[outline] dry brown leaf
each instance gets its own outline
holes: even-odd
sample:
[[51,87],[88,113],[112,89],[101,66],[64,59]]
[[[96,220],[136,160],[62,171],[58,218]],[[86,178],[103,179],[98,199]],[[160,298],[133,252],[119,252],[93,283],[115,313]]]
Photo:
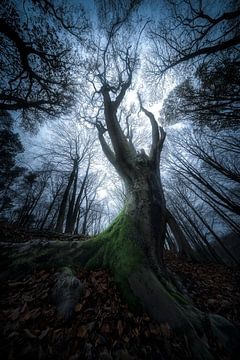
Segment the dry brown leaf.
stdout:
[[101,332],[104,333],[110,333],[111,331],[110,325],[109,324],[105,322],[101,327]]
[[84,338],[87,336],[88,332],[88,327],[85,325],[81,325],[78,329],[77,333],[77,337]]
[[160,325],[161,333],[164,334],[162,335],[166,337],[170,337],[171,333],[171,331],[170,327],[168,323],[164,323],[166,324],[162,324]]
[[26,301],[21,309],[20,313],[24,313],[24,312],[28,311],[28,306]]
[[89,297],[91,293],[91,292],[88,288],[85,292],[84,296],[87,297]]
[[128,336],[124,336],[123,338],[124,342],[128,343],[129,341],[129,337]]
[[138,337],[140,333],[139,330],[139,328],[135,328],[137,327],[133,328],[132,332],[135,337]]
[[118,333],[120,337],[122,336],[123,332],[124,329],[123,324],[121,320],[118,320],[117,325]]
[[75,312],[80,312],[83,306],[83,304],[79,303],[77,303],[74,308]]
[[156,324],[154,324],[150,323],[149,326],[150,332],[155,335],[158,335],[161,331],[160,327]]

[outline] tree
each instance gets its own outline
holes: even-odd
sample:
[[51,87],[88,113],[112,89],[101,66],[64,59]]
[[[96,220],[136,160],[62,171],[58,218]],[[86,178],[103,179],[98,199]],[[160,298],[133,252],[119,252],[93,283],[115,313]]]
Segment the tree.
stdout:
[[190,120],[202,126],[206,124],[213,129],[228,128],[239,125],[240,121],[239,116],[240,67],[239,56],[233,53],[204,63],[199,65],[194,75],[189,77],[173,89],[165,101],[161,113],[164,123],[169,124],[173,124],[182,120]]
[[[224,143],[225,138],[229,140],[231,134],[233,143],[237,135],[233,131],[224,129],[220,132],[216,133],[208,128],[204,130],[195,126],[195,128],[189,125],[181,129],[178,134],[171,134],[170,139],[171,147],[168,151],[165,167],[169,168],[164,183],[167,189],[167,202],[168,206],[173,212],[178,214],[177,220],[182,218],[179,214],[179,208],[185,220],[193,226],[197,225],[201,241],[208,246],[205,237],[209,237],[216,242],[223,248],[227,258],[237,264],[238,260],[229,250],[230,244],[223,244],[221,240],[223,232],[233,232],[237,238],[239,235],[239,203],[238,199],[239,187],[239,183],[237,167],[238,161],[229,148],[228,150],[219,148],[219,144]],[[193,221],[193,218],[198,219]]]
[[198,63],[209,57],[222,53],[239,46],[240,42],[239,29],[240,9],[240,5],[239,1],[230,1],[226,4],[220,2],[213,7],[206,1],[196,1],[186,0],[177,2],[169,0],[167,2],[169,6],[168,13],[165,20],[160,20],[158,25],[152,28],[148,34],[153,44],[153,48],[152,55],[149,59],[149,70],[155,77],[160,78],[169,70],[174,68],[179,65],[196,62]]
[[16,221],[18,225],[25,227],[35,224],[35,219],[34,212],[36,208],[39,203],[42,196],[47,187],[48,179],[49,181],[50,171],[44,168],[34,172],[29,172],[24,175],[22,183],[20,186],[21,194],[21,198],[20,207],[15,211],[18,215]]
[[[48,228],[49,227],[49,223],[47,223],[49,218],[51,213],[54,209],[54,207],[57,201],[60,196],[64,186],[64,180],[62,176],[55,176],[54,178],[53,173],[50,180],[50,195],[51,199],[49,204],[46,199],[45,201],[45,205],[47,205],[47,209],[45,214],[44,215],[42,220],[41,218],[41,223],[40,228],[41,230],[45,228],[46,224],[48,224]],[[56,209],[55,212],[56,214]]]
[[[85,63],[88,83],[92,86],[93,91],[88,98],[96,111],[90,118],[91,123],[97,128],[99,140],[105,155],[121,177],[125,186],[126,200],[123,210],[111,225],[97,237],[81,243],[61,243],[61,251],[65,251],[60,260],[56,251],[57,245],[55,241],[48,244],[49,253],[48,260],[51,264],[53,260],[70,265],[76,263],[90,267],[106,267],[111,270],[125,297],[130,304],[143,308],[157,321],[161,323],[168,323],[170,327],[177,331],[185,333],[194,358],[205,359],[212,359],[211,351],[205,341],[206,321],[212,332],[230,352],[234,352],[238,346],[239,334],[236,328],[225,319],[210,314],[207,316],[196,309],[186,295],[182,286],[178,279],[166,269],[163,259],[163,251],[166,232],[167,212],[160,174],[160,158],[166,135],[165,131],[157,122],[154,116],[146,107],[141,94],[139,94],[139,109],[149,121],[151,126],[151,140],[150,149],[147,154],[143,148],[140,152],[135,147],[131,131],[124,131],[124,124],[119,122],[119,113],[127,93],[134,81],[133,76],[137,71],[139,66],[138,51],[139,40],[140,36],[130,37],[130,28],[126,26],[126,19],[116,18],[108,28],[105,37],[101,37],[100,43],[92,44],[93,50]],[[131,45],[134,38],[136,46]],[[44,249],[46,255],[47,245]],[[41,250],[36,256],[40,256]]]
[[[57,199],[54,195],[54,199],[60,201],[56,216],[55,230],[59,232],[74,233],[77,218],[86,184],[90,174],[92,162],[94,155],[94,136],[87,134],[87,131],[82,128],[75,119],[69,119],[64,122],[63,120],[58,120],[58,129],[56,129],[54,124],[45,128],[45,132],[50,136],[46,139],[41,139],[40,143],[34,145],[36,156],[43,164],[50,162],[53,167],[54,174],[62,174],[62,183],[60,193],[56,193]],[[57,176],[53,177],[53,181],[58,180]]]
[[81,5],[75,13],[80,15],[76,20],[78,26],[70,26],[68,16],[69,6],[63,4],[56,9],[51,1],[43,0],[22,2],[14,1],[3,1],[0,10],[0,42],[1,56],[0,60],[1,76],[0,108],[4,110],[17,110],[21,111],[25,128],[34,127],[44,116],[55,116],[66,112],[74,103],[74,96],[77,92],[76,85],[77,81],[74,75],[77,63],[72,49],[67,40],[69,33],[76,36],[79,44],[82,40],[88,24]]
[[[120,47],[124,40],[119,41],[118,35],[122,25],[119,21],[113,24],[108,34],[105,47],[98,47],[98,56],[93,77],[97,80],[93,85],[99,100],[102,97],[102,102],[96,123],[100,143],[104,153],[109,161],[113,165],[125,184],[126,200],[124,208],[119,216],[115,221],[94,243],[94,257],[87,263],[96,266],[107,266],[111,268],[123,292],[129,301],[141,303],[154,319],[160,322],[168,322],[174,329],[184,329],[191,340],[192,349],[195,357],[209,357],[208,351],[197,334],[200,329],[204,332],[202,325],[202,315],[190,305],[184,297],[182,290],[175,277],[170,275],[164,265],[163,258],[163,251],[165,239],[167,214],[164,195],[159,171],[160,157],[166,134],[162,127],[158,124],[153,114],[144,107],[140,94],[139,97],[140,109],[150,121],[152,132],[152,140],[149,155],[143,150],[137,151],[129,134],[124,132],[119,122],[119,110],[127,91],[132,84],[133,74],[137,67],[137,50],[127,46],[126,38],[124,38],[125,47]],[[209,320],[216,335],[219,319],[210,316]],[[200,342],[203,347],[199,350]]]
[[0,213],[12,207],[12,198],[14,193],[13,186],[16,179],[23,173],[24,169],[16,165],[16,156],[20,153],[24,151],[23,146],[19,138],[18,134],[14,133],[12,128],[13,126],[13,120],[9,113],[3,110],[0,113],[1,124],[0,135],[0,192],[1,196],[0,205]]

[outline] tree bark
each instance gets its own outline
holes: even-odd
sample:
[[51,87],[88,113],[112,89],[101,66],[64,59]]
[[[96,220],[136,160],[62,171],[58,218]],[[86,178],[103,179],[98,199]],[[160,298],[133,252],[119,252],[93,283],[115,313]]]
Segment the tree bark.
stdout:
[[66,221],[65,233],[72,233],[72,224],[71,224],[73,216],[74,211],[74,207],[76,199],[77,186],[78,180],[78,164],[77,164],[75,172],[75,177],[74,179],[72,192],[67,214]]
[[167,210],[167,224],[168,224],[173,235],[178,245],[180,254],[187,257],[190,260],[197,260],[194,251],[189,244],[183,232],[180,227],[175,218],[169,210]]
[[60,206],[58,215],[57,222],[55,230],[59,232],[63,232],[63,228],[64,224],[66,210],[67,206],[67,202],[72,185],[75,177],[77,165],[77,161],[75,160],[74,162],[72,171],[69,178],[67,186],[64,192],[62,200]]
[[[72,211],[71,215],[68,220],[66,227],[66,232],[74,233],[74,228],[76,228],[76,226],[78,214],[80,211],[80,205],[83,193],[85,188],[90,166],[90,160],[89,158],[87,169],[85,174],[78,194],[74,205]],[[80,217],[80,214],[79,215]]]
[[[145,237],[152,211],[143,210],[140,204],[142,199],[149,194],[148,189],[143,191],[141,186],[139,201],[135,199],[139,196],[132,195],[122,212],[109,228],[95,238],[81,242],[77,241],[40,241],[36,240],[21,244],[15,244],[7,243],[1,244],[5,249],[9,247],[9,257],[12,263],[11,271],[15,270],[19,273],[22,268],[26,271],[26,267],[34,268],[38,266],[51,267],[75,267],[79,265],[94,269],[100,267],[110,269],[124,297],[132,308],[144,309],[160,324],[167,324],[175,332],[182,334],[188,341],[192,359],[215,359],[206,339],[206,332],[210,330],[230,354],[236,354],[239,350],[240,338],[238,329],[232,324],[220,316],[205,314],[196,309],[188,298],[176,286],[175,278],[171,277],[164,267],[155,267],[155,259],[149,258],[149,241]],[[141,214],[147,215],[147,219],[142,224],[132,211],[136,203],[141,217]],[[7,257],[5,252],[4,256],[5,262]],[[17,254],[15,260],[13,254]],[[206,329],[206,319],[208,324]]]
[[149,160],[145,154],[139,154],[136,159],[135,166],[132,176],[128,184],[127,200],[126,205],[126,213],[129,218],[135,227],[136,238],[139,245],[144,251],[152,268],[163,267],[163,253],[166,229],[166,210],[165,201],[158,169],[152,169]]
[[[178,279],[165,268],[163,261],[163,253],[166,231],[167,213],[160,175],[160,156],[166,134],[161,126],[159,127],[153,115],[143,107],[140,96],[140,108],[149,119],[152,127],[152,143],[149,155],[142,151],[138,154],[124,135],[117,120],[117,113],[116,102],[111,101],[107,88],[103,87],[104,108],[107,130],[101,124],[97,124],[99,139],[104,153],[124,181],[126,189],[126,202],[123,212],[107,231],[100,235],[100,239],[104,242],[103,246],[91,260],[90,264],[100,266],[106,266],[111,269],[122,292],[130,304],[140,303],[145,310],[150,313],[153,318],[160,323],[167,323],[174,329],[186,333],[189,340],[194,359],[213,359],[211,352],[203,338],[205,332],[204,325],[204,314],[193,307]],[[213,332],[228,346],[231,339],[226,335],[225,341],[219,328],[220,324],[214,317],[209,317]],[[112,145],[112,149],[104,139],[104,131],[108,131]],[[235,351],[239,338],[237,331],[231,351]],[[227,328],[235,328],[230,324],[221,318]]]
[[59,188],[59,189],[53,197],[53,198],[44,217],[44,219],[42,221],[40,228],[40,230],[43,230],[44,227],[50,214],[52,210],[56,200],[59,194],[61,188]]

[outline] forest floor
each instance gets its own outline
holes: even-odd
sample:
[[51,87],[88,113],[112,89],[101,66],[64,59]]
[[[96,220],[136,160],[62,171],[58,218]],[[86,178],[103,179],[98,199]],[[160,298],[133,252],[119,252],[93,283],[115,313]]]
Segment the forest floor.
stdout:
[[[7,280],[0,276],[0,353],[2,359],[32,359],[44,360],[49,359],[67,359],[71,360],[84,359],[120,360],[149,359],[169,360],[174,359],[192,359],[187,338],[174,334],[167,324],[159,325],[150,319],[147,314],[134,314],[123,301],[110,274],[105,270],[89,271],[79,269],[77,276],[85,286],[84,295],[76,306],[73,316],[67,323],[58,318],[55,306],[50,301],[50,293],[53,286],[55,269],[44,269],[22,274],[16,274]],[[201,265],[177,258],[175,254],[167,251],[165,258],[167,266],[178,275],[183,282],[196,306],[204,311],[217,313],[237,323],[240,323],[240,271],[223,266],[210,264]],[[0,231],[1,240],[21,241],[34,238],[36,233],[26,232],[20,229],[8,227]],[[215,350],[216,359],[230,359],[223,351],[220,345],[209,337],[208,341]]]

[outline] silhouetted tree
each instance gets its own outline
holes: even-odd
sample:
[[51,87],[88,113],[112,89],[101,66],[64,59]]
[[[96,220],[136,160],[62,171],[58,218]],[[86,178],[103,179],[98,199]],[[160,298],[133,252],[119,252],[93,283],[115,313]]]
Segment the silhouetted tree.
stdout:
[[240,116],[239,118],[240,108],[239,94],[240,88],[240,57],[236,56],[219,57],[213,61],[210,61],[199,66],[195,74],[173,89],[165,101],[162,113],[163,121],[168,124],[173,124],[182,120],[191,120],[200,125],[207,125],[214,129],[236,126],[240,124]]
[[240,4],[238,0],[225,3],[221,2],[214,6],[210,6],[208,1],[197,0],[193,2],[191,0],[181,1],[173,1],[169,0],[165,3],[169,5],[165,19],[160,19],[158,26],[153,26],[149,33],[153,46],[152,53],[149,59],[149,71],[158,79],[162,77],[167,71],[176,67],[177,65],[193,63],[194,62],[199,63],[210,56],[221,53],[238,46],[240,43],[239,29],[240,31]]
[[0,119],[1,123],[0,130],[0,213],[4,212],[4,210],[11,208],[13,204],[12,202],[14,197],[14,183],[19,176],[23,173],[24,169],[16,165],[16,156],[20,153],[24,151],[23,146],[18,135],[13,132],[13,120],[9,113],[3,110],[0,113]]
[[78,26],[69,25],[69,6],[64,5],[56,7],[52,1],[41,0],[35,1],[29,0],[24,2],[14,1],[2,1],[0,9],[0,49],[1,53],[0,64],[1,91],[0,96],[0,109],[9,110],[20,110],[23,118],[23,124],[28,128],[34,127],[45,115],[51,116],[65,113],[74,102],[74,96],[77,92],[76,85],[76,67],[77,63],[72,47],[67,39],[69,34],[72,36],[71,45],[74,41],[73,33],[77,38],[78,44],[82,41],[88,25],[84,12],[80,4],[74,16]]

